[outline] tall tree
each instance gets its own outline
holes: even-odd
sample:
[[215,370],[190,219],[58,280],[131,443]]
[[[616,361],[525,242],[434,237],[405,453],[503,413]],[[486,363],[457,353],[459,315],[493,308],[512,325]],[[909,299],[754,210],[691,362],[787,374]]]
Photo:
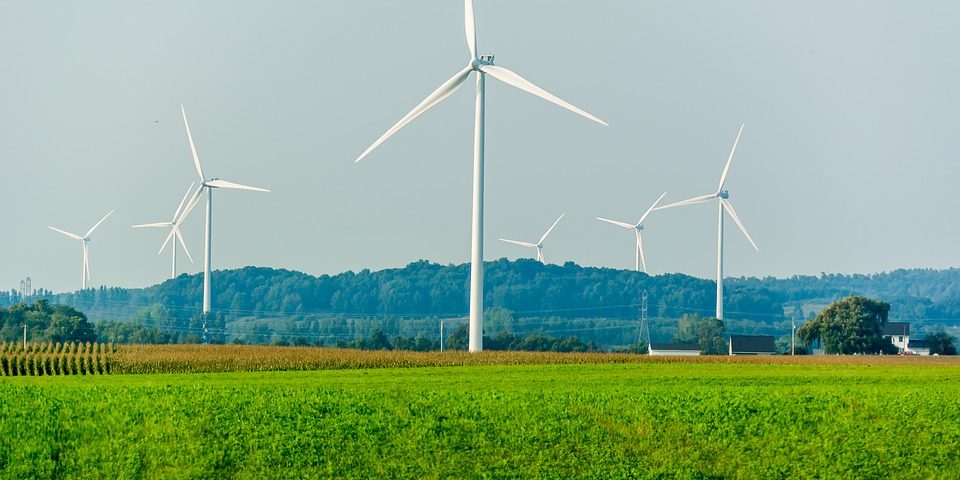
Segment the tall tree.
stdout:
[[715,318],[702,317],[698,315],[684,315],[679,319],[678,326],[678,333],[673,337],[672,341],[680,343],[696,343],[700,345],[702,354],[713,355],[720,355],[726,353],[725,343],[723,338],[724,330],[724,322]]
[[943,355],[957,355],[957,349],[955,343],[956,338],[945,332],[937,332],[926,335],[926,341],[929,347],[929,352],[932,356],[934,354]]
[[860,296],[850,296],[832,304],[822,311],[812,320],[805,323],[798,331],[798,336],[808,348],[815,341],[820,341],[827,354],[856,354],[896,353],[897,349],[891,344],[889,339],[883,337],[883,331],[888,319],[890,307],[889,303]]

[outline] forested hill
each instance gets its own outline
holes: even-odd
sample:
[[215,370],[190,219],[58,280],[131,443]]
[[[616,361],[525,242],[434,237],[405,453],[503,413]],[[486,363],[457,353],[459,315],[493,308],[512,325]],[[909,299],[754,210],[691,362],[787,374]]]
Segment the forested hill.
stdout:
[[[332,317],[344,324],[338,332],[344,336],[360,334],[373,325],[411,334],[436,323],[425,322],[414,328],[414,320],[465,317],[468,310],[469,264],[442,266],[420,260],[402,268],[315,276],[287,270],[254,267],[214,272],[213,307],[218,322],[230,336],[258,328],[262,331],[315,332],[318,336],[334,330],[321,324]],[[647,291],[654,338],[668,339],[676,319],[687,313],[711,317],[714,311],[715,282],[678,274],[650,276],[632,271],[585,267],[569,262],[563,265],[543,265],[530,259],[513,260],[488,261],[485,276],[485,304],[489,312],[518,329],[555,329],[557,334],[577,334],[607,328],[625,340],[634,334],[641,292]],[[727,283],[725,312],[728,332],[782,334],[789,331],[789,318],[798,312],[801,321],[835,300],[855,293],[891,302],[891,319],[939,328],[960,326],[960,269],[936,270],[916,269],[871,275],[797,276],[785,279],[730,278]],[[200,309],[203,275],[185,275],[145,289],[100,288],[67,294],[44,294],[53,303],[64,303],[85,312],[92,321],[146,322],[184,332],[195,332]],[[14,292],[0,294],[0,304],[19,301]]]
[[819,308],[832,301],[851,295],[860,295],[880,299],[891,304],[891,318],[895,320],[939,323],[949,325],[960,325],[960,268],[940,269],[902,269],[876,274],[822,274],[818,276],[795,276],[783,279],[767,278],[745,278],[729,279],[725,282],[734,288],[759,289],[769,292],[783,300],[785,306],[802,305],[808,318]]
[[[368,270],[316,277],[293,271],[256,267],[214,272],[213,309],[229,317],[295,316],[325,314],[455,317],[465,315],[468,310],[469,264],[441,266],[421,260],[400,268],[372,272]],[[714,282],[678,274],[653,276],[631,271],[582,267],[572,263],[562,265],[544,265],[531,260],[522,259],[516,261],[500,260],[487,263],[485,271],[485,306],[508,309],[520,315],[567,317],[636,317],[639,296],[643,290],[647,291],[652,314],[678,318],[683,313],[711,314],[714,307]],[[175,314],[188,314],[199,311],[202,289],[202,275],[182,275],[177,278],[146,289],[108,288],[60,295],[58,300],[86,311],[93,319],[130,318],[136,309],[158,304]],[[730,290],[727,304],[730,311],[763,318],[782,317],[781,296],[752,286]]]

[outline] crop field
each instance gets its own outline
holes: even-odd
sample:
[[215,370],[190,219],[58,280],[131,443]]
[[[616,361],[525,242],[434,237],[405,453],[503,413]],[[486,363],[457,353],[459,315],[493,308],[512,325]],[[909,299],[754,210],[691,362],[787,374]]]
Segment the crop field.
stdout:
[[[481,355],[453,354],[423,354],[282,350],[259,350],[260,361],[234,357],[238,350],[195,347],[175,349],[127,347],[110,354],[115,369],[108,375],[26,376],[0,378],[0,478],[765,478],[960,478],[960,361],[945,358],[843,357],[742,359],[725,357],[670,361],[627,356],[498,353]],[[183,366],[186,350],[203,359],[190,369]],[[148,370],[201,372],[117,374],[122,371]],[[342,363],[315,363],[339,352]]]

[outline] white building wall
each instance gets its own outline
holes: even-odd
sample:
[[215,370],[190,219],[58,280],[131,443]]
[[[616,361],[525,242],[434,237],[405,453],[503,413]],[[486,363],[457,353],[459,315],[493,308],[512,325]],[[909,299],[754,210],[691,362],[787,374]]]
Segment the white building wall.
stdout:
[[692,350],[663,350],[649,349],[648,354],[652,356],[700,356],[700,351]]

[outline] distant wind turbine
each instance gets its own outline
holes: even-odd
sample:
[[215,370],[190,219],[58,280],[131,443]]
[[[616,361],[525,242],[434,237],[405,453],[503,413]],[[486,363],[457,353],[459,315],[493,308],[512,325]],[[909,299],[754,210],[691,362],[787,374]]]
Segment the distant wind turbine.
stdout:
[[536,249],[537,260],[545,264],[546,262],[542,252],[543,243],[555,227],[564,216],[565,213],[559,216],[556,220],[542,236],[537,243],[532,243],[500,238],[501,241],[522,246]]
[[747,231],[736,213],[729,200],[729,192],[724,189],[725,183],[733,157],[742,133],[744,126],[742,123],[721,175],[718,189],[715,193],[703,195],[660,207],[656,210],[673,208],[674,207],[706,203],[715,199],[718,200],[718,221],[716,299],[716,319],[724,320],[723,310],[723,242],[724,210],[728,213],[756,251],[760,252],[758,247]]
[[666,190],[643,214],[635,224],[599,217],[596,218],[598,220],[628,229],[634,230],[636,239],[636,257],[635,270],[640,271],[642,266],[643,272],[647,272],[642,244],[642,236],[641,231],[644,230],[644,222],[650,214],[667,193]]
[[212,190],[218,188],[248,190],[262,192],[270,192],[266,189],[234,183],[216,178],[207,179],[203,173],[197,152],[187,120],[184,108],[181,104],[181,110],[195,167],[200,179],[200,185],[188,203],[186,208],[181,214],[177,224],[181,223],[189,214],[199,201],[205,190],[207,194],[205,234],[203,292],[203,303],[202,312],[205,316],[210,311],[211,299],[211,254],[212,218]]
[[445,82],[364,151],[356,160],[358,162],[407,124],[449,96],[463,84],[471,72],[477,72],[476,83],[473,184],[470,308],[469,351],[477,352],[482,350],[483,310],[483,217],[485,98],[485,78],[487,74],[503,82],[567,109],[601,124],[606,125],[603,121],[549,93],[509,70],[493,64],[493,55],[478,56],[473,1],[465,0],[465,27],[467,43],[470,57],[468,65]]
[[81,241],[83,258],[82,269],[82,276],[81,289],[87,289],[87,284],[91,277],[90,274],[88,245],[90,241],[90,235],[115,211],[111,210],[99,221],[83,235],[79,235],[51,226],[47,226],[52,230],[62,234],[70,238]]
[[[167,236],[158,253],[160,254],[175,235],[191,263],[193,263],[192,257],[186,245],[179,228],[184,218],[179,216],[196,182],[193,182],[188,188],[183,197],[170,222],[161,222],[146,224],[134,225],[133,228],[170,228],[170,232]],[[171,279],[176,278],[177,272],[177,254],[176,241],[172,247],[172,262]]]

